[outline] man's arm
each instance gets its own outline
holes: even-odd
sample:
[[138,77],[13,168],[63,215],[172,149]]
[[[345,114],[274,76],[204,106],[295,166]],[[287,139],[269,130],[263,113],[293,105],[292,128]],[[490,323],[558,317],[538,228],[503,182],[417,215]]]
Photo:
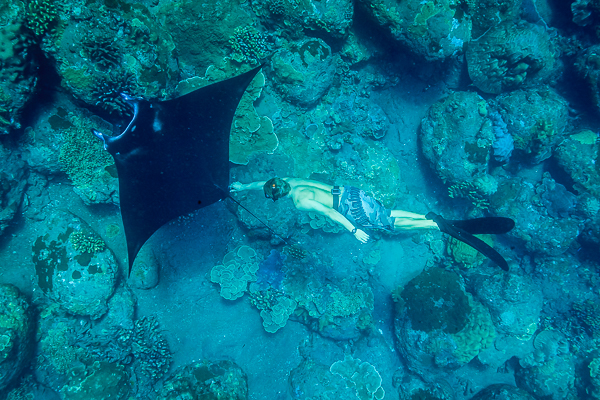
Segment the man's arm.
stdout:
[[261,190],[266,182],[267,181],[255,181],[257,182],[252,182],[247,184],[243,184],[240,182],[233,182],[230,186],[230,190],[231,192],[235,192],[247,190]]

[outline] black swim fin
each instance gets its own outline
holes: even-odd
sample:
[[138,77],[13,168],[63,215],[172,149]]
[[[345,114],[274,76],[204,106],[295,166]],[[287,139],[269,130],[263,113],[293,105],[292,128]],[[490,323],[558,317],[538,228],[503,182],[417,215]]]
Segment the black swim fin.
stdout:
[[502,217],[486,217],[482,218],[478,218],[466,220],[446,220],[446,222],[451,224],[454,226],[473,234],[503,234],[512,230],[515,225],[515,221],[510,218]]
[[431,212],[426,215],[427,219],[432,220],[436,223],[441,231],[469,245],[487,257],[505,271],[509,269],[508,264],[504,258],[495,250],[487,244],[472,234],[491,233],[505,233],[511,230],[515,224],[513,220],[509,218],[493,217],[459,221],[447,220],[437,214]]

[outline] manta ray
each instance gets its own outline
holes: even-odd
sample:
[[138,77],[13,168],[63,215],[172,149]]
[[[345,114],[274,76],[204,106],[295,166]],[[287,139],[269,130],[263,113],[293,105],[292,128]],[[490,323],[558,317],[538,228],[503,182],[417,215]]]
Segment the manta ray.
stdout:
[[123,93],[122,98],[133,108],[133,117],[123,132],[116,136],[109,136],[95,129],[91,132],[103,142],[104,149],[112,155],[118,174],[121,215],[126,239],[130,274],[136,256],[146,241],[161,227],[173,219],[210,205],[229,196],[229,136],[236,108],[247,87],[260,69],[259,67],[238,76],[200,88],[175,99],[164,101],[152,101],[135,98]]

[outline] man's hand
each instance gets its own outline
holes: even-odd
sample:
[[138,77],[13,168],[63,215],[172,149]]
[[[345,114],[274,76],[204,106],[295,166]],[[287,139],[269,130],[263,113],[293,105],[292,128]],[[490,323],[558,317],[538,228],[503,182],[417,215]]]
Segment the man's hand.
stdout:
[[367,243],[370,237],[369,236],[367,233],[360,229],[357,229],[354,235],[356,239],[363,243]]
[[234,182],[230,184],[229,188],[231,192],[236,192],[242,190],[243,190],[244,186],[241,182]]

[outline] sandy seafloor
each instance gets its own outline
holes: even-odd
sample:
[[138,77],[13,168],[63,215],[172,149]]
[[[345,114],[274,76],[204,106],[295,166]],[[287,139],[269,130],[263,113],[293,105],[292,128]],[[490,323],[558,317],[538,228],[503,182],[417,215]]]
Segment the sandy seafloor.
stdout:
[[[285,327],[274,334],[265,332],[258,312],[244,298],[231,302],[220,297],[218,287],[210,281],[208,275],[211,268],[222,260],[229,240],[234,237],[243,244],[243,233],[235,217],[224,204],[218,203],[199,211],[185,223],[174,222],[160,229],[147,245],[155,246],[161,259],[160,282],[154,289],[134,290],[137,300],[137,317],[156,315],[174,356],[171,370],[202,358],[234,360],[248,374],[249,399],[290,399],[288,375],[301,361],[298,348],[310,341],[313,356],[327,363],[342,359],[347,342],[335,342],[310,331],[299,322],[289,321]],[[397,389],[392,387],[392,373],[402,366],[394,347],[392,289],[410,280],[422,270],[429,255],[428,246],[411,241],[412,233],[382,239],[381,260],[375,268],[370,282],[375,298],[373,317],[375,322],[374,337],[359,340],[352,344],[354,356],[374,364],[383,377],[382,386],[392,399]],[[416,198],[424,203],[417,212],[426,212],[428,208],[435,207],[435,199],[427,194],[436,190],[429,185],[425,176],[429,174],[417,150],[417,131],[420,121],[430,104],[443,95],[443,87],[425,88],[424,84],[413,79],[407,79],[391,89],[373,94],[371,100],[382,107],[390,119],[391,127],[383,141],[400,163],[402,182]],[[14,284],[29,297],[35,289],[31,247],[34,239],[43,234],[44,225],[22,216],[0,241],[0,282]],[[110,206],[86,206],[73,191],[67,180],[52,179],[49,186],[50,208],[67,209],[87,222],[97,231],[109,223],[121,224],[118,209]],[[302,246],[313,251],[326,253],[341,269],[364,249],[350,234],[315,234],[297,237]],[[106,242],[119,261],[123,272],[126,265],[125,244],[120,234],[116,240]],[[471,376],[465,366],[465,372],[457,371],[454,376]],[[260,207],[269,207],[272,203],[266,202]],[[284,200],[292,208],[291,200]],[[483,380],[483,384],[496,382]]]

